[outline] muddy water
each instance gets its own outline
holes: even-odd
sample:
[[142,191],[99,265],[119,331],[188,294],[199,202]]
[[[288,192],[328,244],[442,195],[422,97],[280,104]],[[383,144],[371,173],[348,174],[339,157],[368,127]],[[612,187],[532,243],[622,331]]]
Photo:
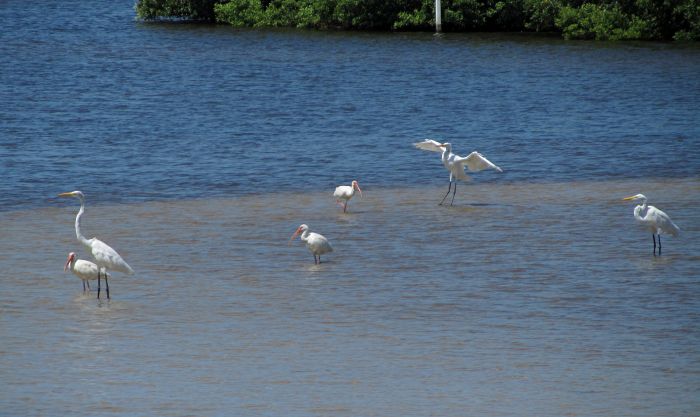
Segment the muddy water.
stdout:
[[[700,216],[696,208],[700,187],[698,180],[658,180],[460,185],[454,207],[437,207],[444,187],[364,188],[364,199],[353,198],[345,215],[334,205],[330,191],[112,205],[88,205],[83,224],[85,235],[95,235],[115,247],[138,272],[133,277],[115,273],[110,285],[112,301],[96,301],[94,292],[84,296],[79,279],[61,271],[68,251],[90,258],[73,237],[74,205],[0,213],[2,280],[0,295],[0,372],[2,415],[243,415],[560,416],[678,416],[695,414],[700,406],[699,300]],[[652,203],[667,211],[682,229],[680,238],[663,238],[663,256],[653,257],[650,237],[634,225],[631,206],[619,199],[642,191]],[[299,240],[287,244],[290,236],[301,222],[329,238],[336,250],[317,266]]]

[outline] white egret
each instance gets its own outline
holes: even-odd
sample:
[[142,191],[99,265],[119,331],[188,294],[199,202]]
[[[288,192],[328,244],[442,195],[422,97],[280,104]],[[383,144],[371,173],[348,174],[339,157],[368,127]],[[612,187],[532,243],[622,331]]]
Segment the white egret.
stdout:
[[84,194],[80,191],[74,191],[72,192],[62,193],[57,196],[62,197],[68,197],[79,198],[81,205],[75,220],[75,229],[77,240],[90,250],[99,268],[98,273],[98,288],[97,297],[99,300],[100,292],[100,271],[105,279],[107,299],[110,298],[109,292],[108,277],[107,270],[117,271],[129,274],[134,274],[133,270],[114,249],[95,237],[88,239],[83,236],[80,229],[80,220],[84,212],[85,202]]
[[[94,280],[98,278],[99,271],[99,267],[94,263],[86,260],[78,259],[75,252],[70,252],[68,255],[67,261],[64,267],[64,272],[70,270],[75,275],[82,280],[84,293],[86,290],[86,283],[87,285],[87,290],[90,290],[89,280]],[[111,275],[107,272],[106,277],[111,277]]]
[[308,249],[314,256],[314,260],[315,264],[321,264],[321,254],[329,253],[333,251],[333,249],[328,240],[323,236],[314,232],[309,232],[309,227],[305,224],[301,224],[294,233],[290,239],[290,243],[298,235],[301,233],[300,239],[305,243]]
[[452,186],[453,179],[454,177],[454,189],[451,204],[452,205],[455,197],[457,185],[456,179],[467,181],[470,179],[464,172],[465,166],[469,171],[476,172],[491,168],[501,173],[503,170],[491,162],[478,152],[474,151],[466,157],[462,157],[452,153],[450,142],[440,143],[432,139],[427,139],[422,142],[416,143],[413,145],[419,149],[436,152],[442,152],[441,158],[444,166],[450,173],[450,180],[448,190],[439,205],[441,205],[449,194]]
[[[336,187],[333,195],[336,199],[336,203],[343,207],[343,211],[345,214],[347,207],[348,202],[354,195],[356,190],[360,192],[360,197],[362,197],[362,192],[359,186],[359,181],[353,180],[350,186],[340,186]],[[341,203],[341,200],[344,200],[344,204]]]
[[658,254],[661,255],[661,234],[669,234],[676,237],[680,232],[680,228],[672,222],[669,216],[664,212],[651,205],[647,205],[647,198],[642,193],[622,199],[625,201],[632,201],[641,200],[642,204],[635,207],[633,212],[635,220],[644,228],[652,233],[653,245],[654,243],[653,252],[656,256],[656,247],[657,245],[655,236],[658,236]]

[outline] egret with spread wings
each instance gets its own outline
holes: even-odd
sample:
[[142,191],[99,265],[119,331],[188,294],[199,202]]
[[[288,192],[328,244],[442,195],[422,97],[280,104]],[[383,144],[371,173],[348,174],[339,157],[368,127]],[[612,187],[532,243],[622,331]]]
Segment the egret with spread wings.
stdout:
[[478,152],[474,151],[466,157],[462,157],[452,153],[450,142],[441,143],[431,139],[427,139],[422,142],[416,143],[413,145],[419,149],[436,152],[442,152],[441,158],[444,166],[450,173],[450,180],[448,190],[439,205],[442,205],[452,189],[453,178],[454,180],[454,188],[451,205],[454,201],[457,186],[456,179],[467,181],[470,179],[465,173],[465,168],[472,172],[476,172],[488,169],[493,169],[502,173],[502,169],[491,162]]

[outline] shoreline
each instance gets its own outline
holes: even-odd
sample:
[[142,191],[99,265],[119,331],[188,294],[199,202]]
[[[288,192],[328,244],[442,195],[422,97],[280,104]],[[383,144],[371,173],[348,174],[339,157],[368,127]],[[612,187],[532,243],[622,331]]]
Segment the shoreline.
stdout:
[[[458,195],[473,190],[476,197],[481,200],[478,195],[491,194],[494,189],[505,189],[513,192],[523,188],[540,190],[550,188],[564,191],[571,187],[591,188],[590,192],[595,192],[595,184],[604,184],[618,188],[622,191],[627,190],[631,193],[636,188],[652,196],[649,203],[653,204],[653,193],[641,190],[645,184],[655,188],[665,184],[675,187],[685,186],[693,188],[700,193],[700,177],[685,177],[683,178],[652,178],[642,179],[638,178],[628,179],[594,181],[590,180],[572,181],[525,181],[503,182],[494,181],[482,182],[478,179],[467,182],[458,181],[459,188]],[[263,193],[259,192],[242,193],[237,195],[217,195],[188,198],[157,198],[149,200],[118,202],[93,202],[87,194],[87,211],[91,207],[145,206],[151,204],[164,204],[182,202],[221,202],[241,200],[262,199],[282,200],[299,195],[323,199],[326,195],[328,200],[332,200],[333,188],[325,190],[293,190]],[[413,185],[368,187],[369,195],[436,192],[436,196],[445,190],[446,182],[440,185]],[[21,213],[45,210],[62,209],[66,207],[79,207],[70,201],[53,196],[46,205],[30,207],[23,209],[0,210],[0,222],[3,216],[11,216],[15,213]],[[364,191],[366,185],[361,185]],[[356,196],[355,201],[360,197]]]

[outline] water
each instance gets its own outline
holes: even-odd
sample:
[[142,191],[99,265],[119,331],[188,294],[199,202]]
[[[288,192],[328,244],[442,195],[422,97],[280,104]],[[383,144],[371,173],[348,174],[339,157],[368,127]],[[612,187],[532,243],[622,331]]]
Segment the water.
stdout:
[[[696,45],[575,43],[530,36],[324,33],[289,31],[242,31],[220,26],[151,25],[134,22],[131,2],[10,2],[0,4],[3,27],[0,37],[0,261],[3,267],[0,294],[0,415],[167,415],[596,416],[682,416],[699,414],[700,387],[698,253],[700,170],[700,50]],[[135,277],[114,273],[111,302],[83,294],[80,280],[60,270],[70,250],[90,259],[72,235],[76,201],[56,199],[57,192],[81,189],[89,196],[83,229],[113,245],[137,271]],[[459,154],[478,149],[505,171],[477,173],[472,184],[460,184],[454,207],[437,207],[448,178],[436,155],[410,147],[427,136],[451,141]],[[652,256],[650,237],[632,223],[632,206],[619,199],[642,191],[683,229],[679,238],[663,238],[663,256]],[[300,222],[327,236],[336,248],[318,267],[300,242],[286,242]],[[359,179],[365,197],[353,199],[345,216],[332,201],[333,186]]]

